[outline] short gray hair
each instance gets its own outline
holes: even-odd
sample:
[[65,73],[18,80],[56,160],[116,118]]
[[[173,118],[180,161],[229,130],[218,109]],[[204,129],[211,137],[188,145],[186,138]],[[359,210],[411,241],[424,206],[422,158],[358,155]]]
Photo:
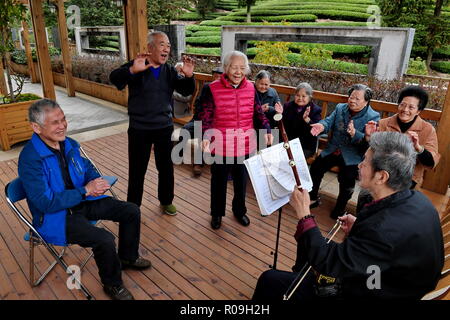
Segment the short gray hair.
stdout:
[[416,163],[416,152],[410,139],[407,135],[397,132],[377,132],[371,135],[370,145],[373,155],[371,164],[374,172],[384,170],[389,173],[389,178],[387,182],[387,185],[394,190],[398,191],[410,188]]
[[245,66],[246,70],[245,69],[245,73],[247,76],[250,72],[249,62],[247,56],[243,53],[239,51],[231,51],[227,53],[226,53],[223,59],[223,68],[225,73],[227,73],[227,71],[231,63],[231,60],[235,57],[241,57],[244,61]]
[[372,98],[373,94],[373,92],[371,88],[363,84],[355,84],[351,86],[348,91],[348,96],[350,96],[351,95],[353,91],[364,91],[364,100],[367,101],[368,104]]
[[57,102],[50,99],[46,99],[44,98],[32,104],[29,108],[28,112],[28,116],[29,122],[36,123],[41,126],[43,126],[45,122],[45,117],[48,112],[58,108],[61,109],[58,103]]
[[296,87],[295,92],[296,93],[298,93],[301,89],[305,89],[306,94],[310,97],[312,98],[313,93],[313,89],[311,85],[310,84],[306,82],[302,82]]
[[268,71],[264,70],[260,70],[257,74],[255,78],[255,81],[259,80],[266,79],[266,78],[270,80],[269,81],[271,80],[271,75]]
[[167,34],[161,31],[154,31],[150,33],[147,38],[147,43],[150,45],[154,46],[154,44],[155,36],[160,35],[162,35],[168,37]]

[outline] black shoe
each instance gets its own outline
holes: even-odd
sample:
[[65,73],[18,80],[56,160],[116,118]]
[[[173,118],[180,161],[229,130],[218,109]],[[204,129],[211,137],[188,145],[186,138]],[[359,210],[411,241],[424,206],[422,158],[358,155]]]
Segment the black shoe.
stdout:
[[219,229],[221,227],[222,217],[220,216],[212,216],[211,225],[212,229],[217,230],[215,229]]
[[103,289],[104,291],[111,299],[116,300],[134,300],[133,296],[123,285],[113,286],[104,285]]
[[321,200],[319,195],[316,200],[315,198],[314,201],[312,198],[310,201],[310,209],[312,209],[317,207],[321,204]]
[[142,270],[147,269],[151,267],[151,262],[148,260],[141,257],[140,257],[133,262],[121,259],[122,269],[127,269],[129,268],[138,270]]
[[244,226],[248,226],[250,223],[250,221],[247,215],[244,214],[244,215],[240,217],[236,216],[235,217],[240,224]]
[[338,217],[346,215],[348,213],[345,211],[337,211],[333,210],[330,214],[330,218],[332,218],[334,220],[338,219]]

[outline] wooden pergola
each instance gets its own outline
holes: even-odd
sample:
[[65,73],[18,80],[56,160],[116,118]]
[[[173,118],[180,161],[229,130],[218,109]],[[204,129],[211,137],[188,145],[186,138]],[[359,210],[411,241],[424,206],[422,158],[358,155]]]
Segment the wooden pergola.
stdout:
[[[425,178],[423,188],[441,194],[447,194],[450,178],[450,134],[446,131],[450,126],[450,82],[446,96],[437,130],[439,145],[439,150],[442,157],[438,166],[432,170],[427,170]],[[28,5],[31,13],[33,27],[36,43],[36,49],[38,60],[38,65],[43,91],[43,96],[51,99],[55,99],[55,91],[50,59],[45,31],[45,24],[42,4],[43,0],[17,0]],[[128,59],[133,58],[137,53],[146,51],[148,29],[147,22],[147,4],[146,0],[135,0],[131,1],[123,0],[124,25],[126,32],[126,39],[127,55]],[[72,64],[69,50],[68,37],[64,4],[64,0],[48,0],[55,5],[58,19],[58,25],[64,69],[65,79],[68,96],[75,96],[74,84],[72,74]],[[30,73],[33,77],[34,72],[32,70],[33,66],[30,45],[28,39],[28,26],[23,21],[25,49]]]

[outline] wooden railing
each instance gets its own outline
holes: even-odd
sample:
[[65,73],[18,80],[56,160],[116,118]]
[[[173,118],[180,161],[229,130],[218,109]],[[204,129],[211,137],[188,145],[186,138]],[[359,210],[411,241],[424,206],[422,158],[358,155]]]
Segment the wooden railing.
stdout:
[[[442,109],[442,111],[430,109],[423,110],[420,115],[423,119],[437,122],[436,128],[439,145],[439,151],[441,155],[441,159],[438,165],[434,169],[426,170],[422,187],[428,190],[442,194],[446,194],[450,181],[450,135],[447,130],[450,128],[450,90],[448,90]],[[329,103],[342,103],[347,102],[347,96],[345,95],[320,91],[313,91],[313,98],[318,104],[322,106],[322,118],[327,117]],[[380,112],[382,118],[387,117],[397,112],[397,104],[383,101],[372,100],[370,104],[376,111]],[[194,109],[194,102],[200,93],[204,83],[212,81],[212,75],[200,73],[195,73],[196,86],[190,106],[192,112]],[[295,87],[280,85],[271,85],[280,95],[285,95],[288,102],[291,96],[295,94]],[[184,124],[190,120],[191,116],[173,120],[178,123]],[[450,88],[450,82],[448,87]]]

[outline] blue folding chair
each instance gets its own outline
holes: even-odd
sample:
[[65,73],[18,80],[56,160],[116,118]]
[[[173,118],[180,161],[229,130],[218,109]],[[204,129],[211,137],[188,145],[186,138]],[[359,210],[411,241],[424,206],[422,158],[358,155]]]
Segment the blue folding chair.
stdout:
[[[63,258],[68,244],[62,248],[61,252],[58,252],[51,243],[47,242],[36,229],[33,225],[31,216],[21,211],[16,204],[19,201],[26,199],[26,194],[21,181],[20,178],[17,178],[6,185],[5,190],[6,199],[9,206],[21,222],[22,221],[26,225],[29,231],[24,235],[24,239],[29,242],[29,282],[32,287],[38,286],[58,263],[63,268],[65,272],[69,272],[69,267]],[[41,275],[39,279],[35,280],[34,273],[34,248],[39,245],[43,245],[48,250],[55,260],[50,265]],[[75,276],[73,279],[86,297],[86,298],[90,300],[95,298],[82,283]],[[117,177],[111,176],[101,176],[112,186],[117,181]],[[93,255],[92,251],[90,254],[83,262],[80,266],[81,271]],[[80,148],[85,157],[91,161],[97,171],[101,174],[101,172],[87,156],[85,152]],[[116,195],[112,189],[108,190],[112,193],[113,197],[117,199]],[[98,221],[91,221],[95,225]]]

